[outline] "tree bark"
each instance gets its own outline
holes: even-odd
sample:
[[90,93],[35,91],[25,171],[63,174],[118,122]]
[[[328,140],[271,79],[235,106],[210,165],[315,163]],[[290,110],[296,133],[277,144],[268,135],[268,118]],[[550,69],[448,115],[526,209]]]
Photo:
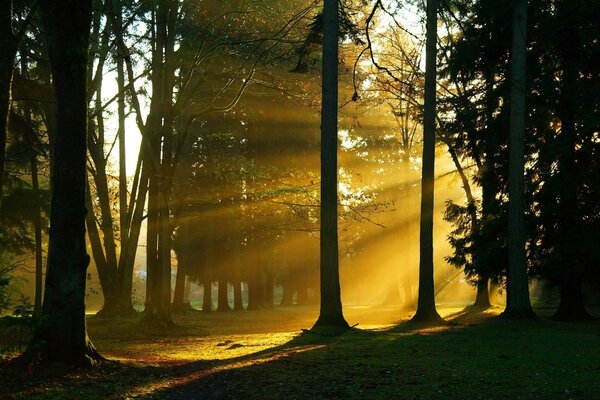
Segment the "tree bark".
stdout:
[[511,94],[510,119],[509,168],[509,210],[508,241],[509,263],[507,273],[507,304],[503,315],[512,318],[529,318],[534,316],[529,297],[527,269],[525,228],[524,183],[524,144],[526,109],[525,101],[526,95],[526,38],[527,0],[515,0],[514,10],[513,33],[511,57],[511,79],[512,83]]
[[486,309],[491,307],[489,296],[489,279],[480,277],[477,283],[477,287],[476,298],[473,306],[478,309]]
[[321,185],[320,202],[321,206],[320,223],[320,314],[313,328],[325,326],[347,327],[348,325],[343,316],[339,275],[337,195],[337,158],[338,136],[337,128],[338,94],[338,43],[339,13],[337,0],[325,0],[323,11],[323,48],[322,81],[321,128]]
[[84,305],[87,271],[89,261],[85,241],[85,216],[87,104],[86,82],[87,62],[87,51],[92,11],[92,1],[68,0],[59,3],[41,0],[41,6],[57,103],[57,119],[56,140],[54,152],[55,162],[52,179],[51,220],[48,264],[42,316],[24,356],[25,361],[53,361],[79,365],[92,363],[102,359],[87,336]]
[[218,282],[218,298],[217,311],[229,311],[231,310],[229,306],[228,297],[228,285],[227,280],[221,278]]
[[16,57],[17,47],[16,39],[13,33],[12,14],[12,0],[5,0],[0,3],[0,206],[3,192],[6,146],[8,123],[11,105],[11,92],[15,55]]
[[234,308],[232,308],[236,311],[243,311],[242,287],[242,283],[240,280],[236,280],[233,285],[234,299]]
[[436,94],[437,21],[438,0],[427,0],[426,64],[425,79],[424,114],[422,172],[421,197],[420,230],[419,284],[417,310],[412,320],[420,322],[439,322],[443,320],[436,311],[433,273],[434,268],[433,261],[433,227],[434,193],[435,141]]

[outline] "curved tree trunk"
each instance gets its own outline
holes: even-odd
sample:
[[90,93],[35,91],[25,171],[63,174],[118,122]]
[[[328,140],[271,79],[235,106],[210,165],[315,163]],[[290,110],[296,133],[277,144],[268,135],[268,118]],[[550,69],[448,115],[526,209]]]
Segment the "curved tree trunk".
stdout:
[[87,98],[86,87],[87,51],[93,3],[89,0],[67,0],[60,2],[42,0],[41,5],[57,103],[57,120],[56,139],[54,151],[55,161],[52,178],[51,221],[48,264],[42,316],[27,350],[23,357],[25,361],[41,360],[63,362],[71,364],[89,364],[102,358],[98,353],[87,336],[85,317],[85,290],[89,257],[86,251],[85,236],[85,221]]
[[435,140],[436,94],[436,65],[437,43],[437,20],[438,0],[427,0],[426,66],[425,79],[423,144],[420,227],[420,248],[418,300],[416,314],[411,320],[421,322],[438,322],[442,320],[436,309],[433,274],[433,227],[434,193]]

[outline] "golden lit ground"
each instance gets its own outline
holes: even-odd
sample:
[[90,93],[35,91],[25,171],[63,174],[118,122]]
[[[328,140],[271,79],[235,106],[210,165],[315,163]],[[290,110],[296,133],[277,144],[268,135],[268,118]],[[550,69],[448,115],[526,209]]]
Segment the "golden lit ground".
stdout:
[[328,336],[307,333],[300,335],[302,328],[310,328],[318,312],[313,309],[280,308],[270,311],[211,313],[192,312],[176,319],[177,327],[167,332],[158,332],[142,327],[135,321],[108,322],[91,317],[88,321],[90,336],[104,356],[122,361],[80,371],[58,369],[17,376],[0,369],[0,398],[31,399],[390,399],[479,399],[600,399],[600,325],[596,322],[578,324],[560,323],[548,320],[512,322],[492,318],[501,310],[496,308],[484,313],[468,314],[461,308],[440,308],[440,312],[450,323],[442,327],[428,328],[407,322],[410,315],[392,307],[346,307],[346,318],[356,328],[343,332],[328,332]]

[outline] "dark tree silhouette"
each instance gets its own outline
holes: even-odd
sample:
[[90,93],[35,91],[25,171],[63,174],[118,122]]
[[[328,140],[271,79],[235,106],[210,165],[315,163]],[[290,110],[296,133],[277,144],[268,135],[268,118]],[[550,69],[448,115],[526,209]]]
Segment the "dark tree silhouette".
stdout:
[[327,326],[347,327],[348,325],[343,316],[339,278],[338,239],[337,202],[337,146],[338,142],[337,129],[338,87],[338,0],[325,0],[323,12],[323,53],[322,86],[321,127],[321,198],[320,249],[320,287],[321,291],[320,314],[314,327]]
[[433,274],[433,226],[434,192],[435,137],[436,101],[436,60],[437,38],[437,22],[438,0],[427,0],[426,60],[425,83],[424,109],[423,154],[421,194],[420,238],[419,285],[417,311],[412,321],[425,322],[436,322],[442,320],[436,310]]
[[68,0],[57,2],[42,0],[41,7],[53,78],[57,107],[57,122],[52,178],[51,221],[48,264],[42,315],[24,357],[25,362],[46,361],[55,361],[79,365],[92,363],[102,358],[92,344],[87,335],[85,319],[85,289],[89,257],[86,251],[85,236],[85,216],[87,106],[86,79],[88,62],[87,56],[92,10],[92,1]]
[[16,39],[13,33],[13,28],[12,1],[9,0],[0,2],[0,199],[3,192],[3,184],[5,161],[5,154],[7,135],[8,120],[10,112],[11,100],[11,90],[13,75],[13,68],[14,60],[17,50],[17,46]]
[[524,177],[524,143],[526,108],[525,104],[526,92],[526,38],[527,0],[516,0],[514,8],[513,33],[511,57],[511,77],[512,81],[511,94],[511,100],[509,158],[509,215],[508,238],[509,261],[507,275],[507,304],[504,315],[510,317],[529,317],[534,315],[529,298],[526,254],[525,245],[526,238],[525,234]]

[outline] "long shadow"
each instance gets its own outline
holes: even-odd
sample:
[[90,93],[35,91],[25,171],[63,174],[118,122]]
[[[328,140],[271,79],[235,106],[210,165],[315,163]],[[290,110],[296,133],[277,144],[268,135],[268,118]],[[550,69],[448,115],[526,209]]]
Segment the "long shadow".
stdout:
[[[338,337],[301,333],[296,337],[283,344],[241,356],[220,360],[200,360],[184,363],[152,363],[135,360],[109,360],[93,367],[76,368],[58,364],[47,364],[34,372],[18,370],[8,362],[0,362],[0,398],[10,397],[19,394],[28,393],[27,398],[35,398],[39,390],[41,396],[56,398],[72,398],[71,392],[78,394],[76,398],[127,398],[131,395],[137,397],[139,392],[142,397],[147,388],[158,388],[158,392],[153,391],[151,397],[155,398],[156,394],[170,387],[207,379],[227,371],[249,365],[256,365],[327,346]],[[199,389],[193,398],[213,398],[209,386]],[[232,342],[229,348],[233,349],[239,346]],[[110,396],[102,395],[110,392]]]
[[[405,333],[416,338],[411,340],[421,340],[417,337],[424,332],[428,334],[438,334],[450,329],[465,327],[469,324],[460,324],[457,320],[468,311],[464,310],[454,315],[446,323],[433,325],[406,321],[387,329],[375,330],[350,329],[332,334],[320,334],[309,331],[284,344],[258,352],[219,362],[208,373],[199,370],[203,364],[189,363],[173,371],[173,376],[184,376],[181,380],[174,379],[165,387],[149,394],[147,398],[166,399],[202,399],[237,398],[228,392],[232,385],[246,381],[239,378],[249,374],[260,376],[261,382],[257,382],[256,393],[260,392],[260,387],[263,383],[270,387],[274,384],[283,391],[278,394],[278,398],[300,398],[286,392],[284,380],[276,383],[278,374],[288,369],[290,364],[298,366],[297,374],[311,377],[310,369],[320,358],[336,357],[336,347],[345,345],[344,342],[372,343],[376,348],[380,348],[395,340],[401,340],[395,335],[391,337],[390,333]],[[343,393],[334,393],[318,392],[322,388],[317,383],[315,398],[344,398]],[[362,365],[361,358],[369,358],[369,354],[359,353],[358,360],[342,360],[347,364],[355,364],[358,369]],[[335,364],[328,367],[335,371]],[[313,384],[307,381],[307,385]]]
[[[217,362],[210,371],[201,371],[197,369],[203,365],[194,362],[181,366],[175,373],[184,379],[175,379],[167,386],[139,398],[166,399],[205,399],[238,398],[228,393],[230,383],[235,382],[237,378],[251,371],[262,376],[261,381],[256,382],[256,395],[260,390],[261,384],[285,384],[281,382],[275,382],[278,378],[268,382],[263,378],[286,369],[278,366],[286,366],[290,363],[301,365],[303,360],[312,357],[319,358],[314,353],[327,354],[329,346],[350,338],[367,338],[384,335],[383,332],[350,328],[342,331],[319,333],[305,330],[302,334],[281,345],[243,356]],[[305,369],[297,369],[297,374],[302,375],[311,372]],[[299,398],[294,396],[277,396],[277,398]],[[271,371],[263,375],[262,371]],[[317,378],[318,374],[313,377]]]

